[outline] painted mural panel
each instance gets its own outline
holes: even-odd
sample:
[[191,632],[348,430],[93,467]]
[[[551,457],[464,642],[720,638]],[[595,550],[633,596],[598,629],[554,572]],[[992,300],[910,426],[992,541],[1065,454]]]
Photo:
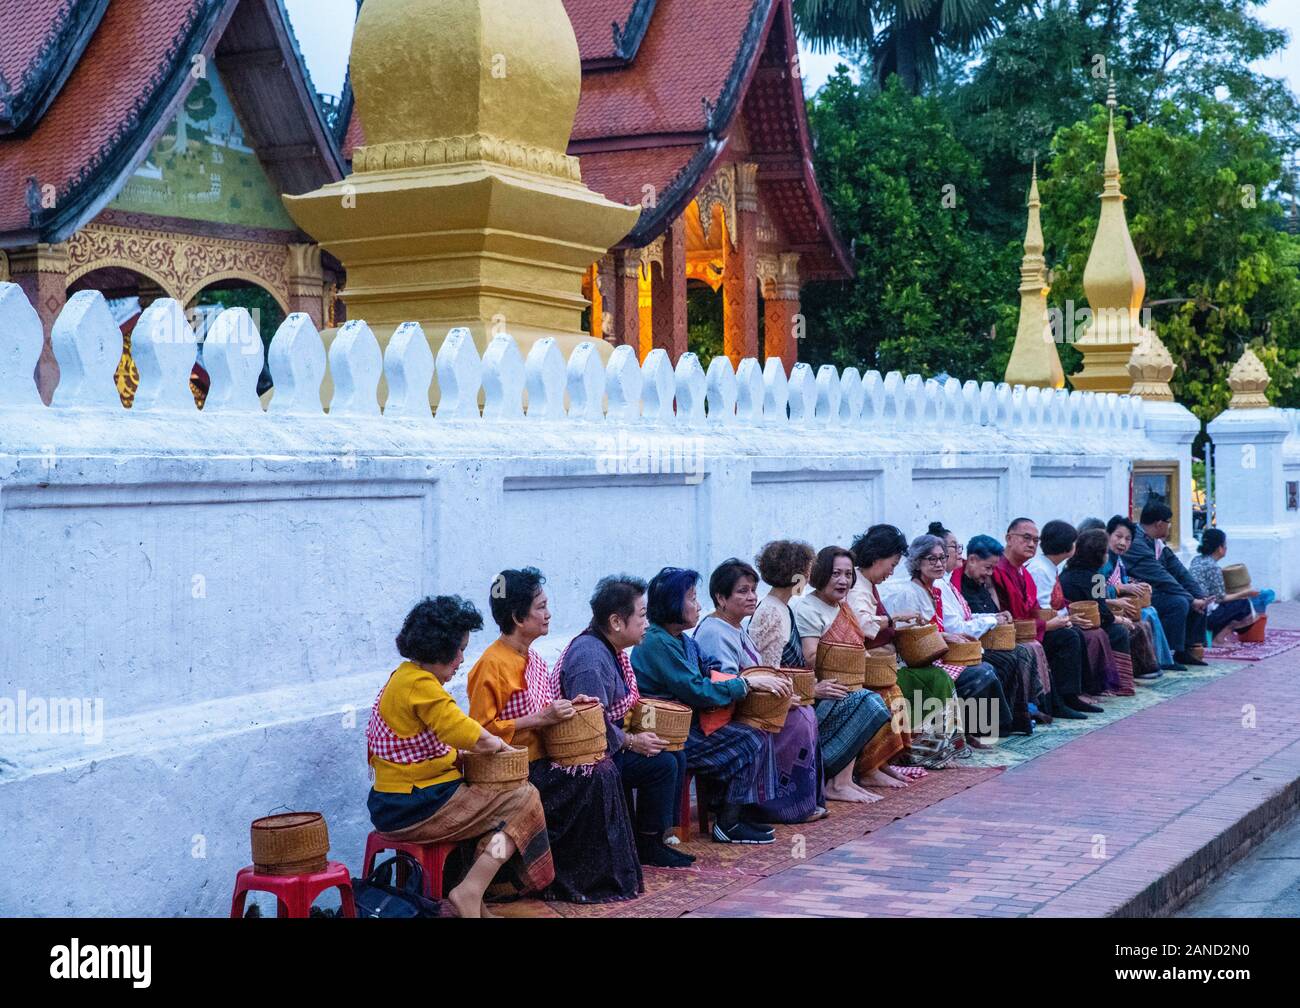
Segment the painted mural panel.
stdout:
[[208,77],[197,81],[174,120],[110,206],[120,210],[262,228],[294,229],[275,188],[246,139],[230,99],[214,69],[209,68]]

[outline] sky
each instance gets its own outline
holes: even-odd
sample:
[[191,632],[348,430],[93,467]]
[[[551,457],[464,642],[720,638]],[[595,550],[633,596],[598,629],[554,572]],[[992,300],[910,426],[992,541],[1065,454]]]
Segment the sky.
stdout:
[[[338,96],[342,89],[356,8],[355,0],[284,0],[317,91]],[[1294,92],[1300,94],[1300,0],[1271,0],[1263,9],[1262,17],[1267,23],[1287,29],[1292,37],[1290,47],[1276,57],[1259,65],[1257,69],[1272,76],[1286,78]],[[838,58],[831,54],[820,54],[803,51],[801,62],[806,88],[810,93],[822,84],[833,70]]]

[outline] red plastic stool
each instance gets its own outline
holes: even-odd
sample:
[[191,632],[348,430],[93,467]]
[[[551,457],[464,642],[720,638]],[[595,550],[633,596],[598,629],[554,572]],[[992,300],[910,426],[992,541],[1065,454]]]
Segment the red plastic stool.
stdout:
[[413,857],[421,866],[424,876],[425,896],[431,899],[443,899],[443,879],[445,862],[456,847],[454,843],[425,843],[397,841],[385,838],[381,833],[372,831],[367,838],[364,862],[363,877],[368,878],[374,868],[377,855],[385,851],[402,851]]
[[707,790],[702,780],[698,779],[692,771],[687,770],[684,776],[679,805],[679,817],[680,824],[677,830],[678,837],[683,843],[688,839],[691,802],[691,784],[695,782],[696,800],[696,810],[701,836],[710,836]]
[[266,875],[258,873],[253,865],[238,871],[231,909],[231,918],[243,918],[248,891],[256,891],[274,894],[277,899],[277,916],[281,918],[308,918],[313,901],[325,890],[338,887],[341,898],[341,917],[356,918],[349,870],[343,863],[329,862],[323,871],[298,875]]

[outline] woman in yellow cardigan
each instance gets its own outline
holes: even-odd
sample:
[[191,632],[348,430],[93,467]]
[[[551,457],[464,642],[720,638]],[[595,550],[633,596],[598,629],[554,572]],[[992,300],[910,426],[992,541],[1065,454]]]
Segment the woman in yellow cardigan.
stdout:
[[447,897],[459,917],[490,917],[482,898],[499,873],[520,892],[542,891],[552,882],[554,872],[543,810],[537,790],[527,782],[505,793],[466,783],[458,767],[458,750],[489,754],[512,748],[462,711],[444,687],[462,664],[470,632],[482,629],[482,618],[473,604],[454,595],[423,599],[408,615],[396,640],[397,650],[406,660],[394,671],[376,699],[367,728],[367,745],[374,781],[367,806],[375,829],[391,840],[474,844],[472,868]]

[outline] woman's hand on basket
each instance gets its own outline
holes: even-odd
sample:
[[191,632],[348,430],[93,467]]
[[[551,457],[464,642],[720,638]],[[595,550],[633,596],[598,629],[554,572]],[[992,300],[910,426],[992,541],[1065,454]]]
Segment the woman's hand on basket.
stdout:
[[793,690],[793,685],[790,680],[782,676],[761,673],[746,677],[750,688],[760,692],[771,693],[783,697],[791,697]]
[[841,682],[831,679],[817,681],[814,691],[816,699],[837,700],[848,696],[848,689]]
[[655,734],[650,732],[628,735],[628,749],[637,754],[646,757],[653,757],[665,750],[667,743]]
[[565,699],[557,699],[547,706],[540,712],[544,724],[551,725],[573,718],[576,712],[572,701]]

